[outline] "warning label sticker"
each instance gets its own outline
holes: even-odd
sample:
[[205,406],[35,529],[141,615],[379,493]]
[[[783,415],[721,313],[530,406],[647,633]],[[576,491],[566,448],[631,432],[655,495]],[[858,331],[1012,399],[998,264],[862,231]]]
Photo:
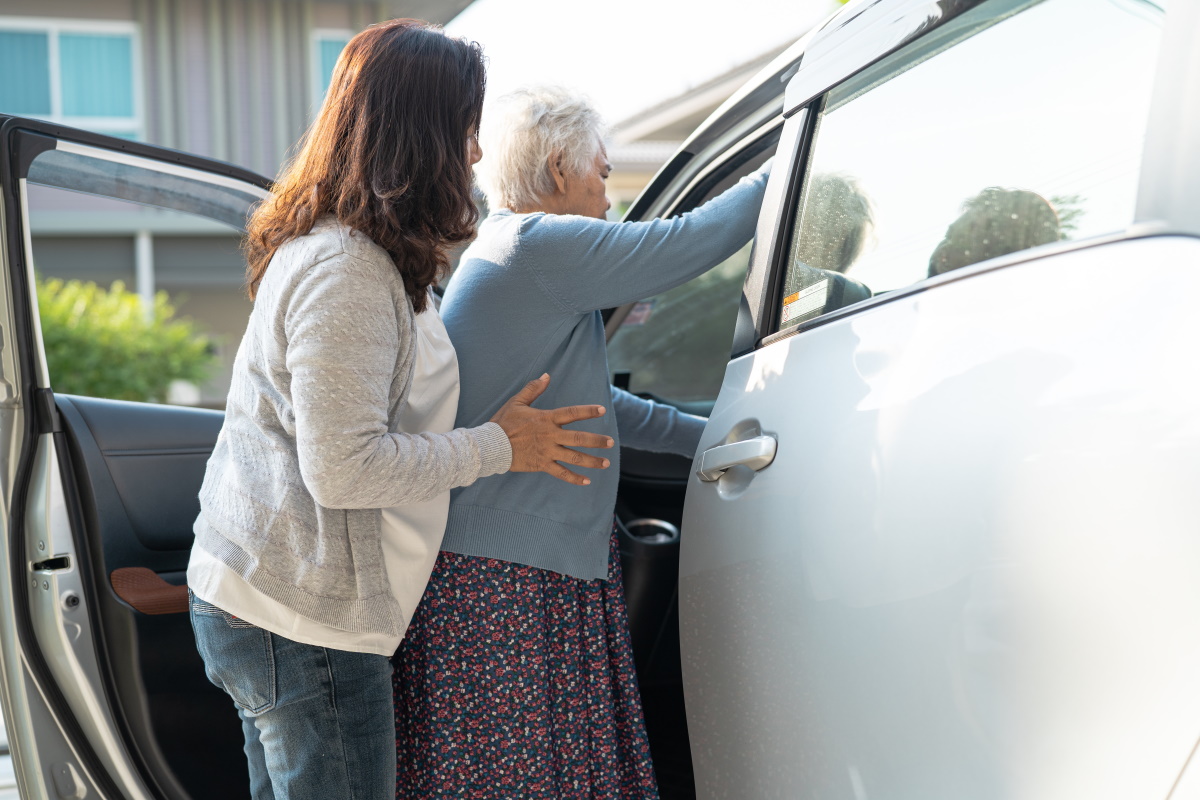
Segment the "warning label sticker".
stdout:
[[785,298],[783,302],[781,321],[783,325],[810,317],[823,309],[826,304],[829,282],[827,278]]

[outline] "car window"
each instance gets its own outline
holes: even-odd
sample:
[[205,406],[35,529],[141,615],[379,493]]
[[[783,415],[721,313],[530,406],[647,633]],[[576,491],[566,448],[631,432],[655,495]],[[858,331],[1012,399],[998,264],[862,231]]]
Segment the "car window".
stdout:
[[[608,344],[609,369],[616,375],[628,373],[628,390],[651,395],[678,404],[710,403],[717,395],[728,359],[741,292],[753,243],[748,241],[739,251],[708,272],[680,286],[634,305]],[[712,188],[702,189],[680,212],[702,204],[760,168],[773,151],[778,139],[777,131],[728,161],[723,169],[710,178]]]
[[1012,0],[991,0],[955,22],[968,37],[932,53],[919,42],[828,93],[820,113],[798,202],[779,307],[779,329],[792,326],[876,295],[994,257],[1061,240],[1082,238],[1122,229],[1132,221],[1163,12],[1156,4],[1131,0],[1051,0],[1014,6]]
[[34,270],[41,338],[51,387],[55,392],[112,399],[223,407],[229,384],[233,358],[252,307],[244,292],[245,261],[239,248],[248,208],[263,196],[262,191],[239,180],[140,157],[61,142],[57,148],[39,153],[31,162],[26,188],[29,216],[29,252]]

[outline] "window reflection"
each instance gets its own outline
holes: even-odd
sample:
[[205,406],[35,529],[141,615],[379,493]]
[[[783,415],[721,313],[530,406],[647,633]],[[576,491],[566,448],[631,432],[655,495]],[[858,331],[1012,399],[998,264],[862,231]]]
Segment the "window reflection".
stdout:
[[988,187],[963,203],[963,212],[948,228],[944,237],[931,255],[929,266],[930,277],[989,259],[1059,240],[1063,236],[1059,214],[1052,204],[1036,192],[1025,190]]
[[810,181],[809,192],[805,205],[805,214],[809,219],[803,227],[798,238],[793,258],[815,268],[843,273],[858,259],[871,239],[874,228],[874,210],[870,200],[857,179],[845,174],[830,173],[814,175]]
[[872,202],[856,178],[844,173],[818,173],[809,178],[804,206],[804,218],[792,252],[782,310],[782,324],[793,324],[870,297],[872,293],[868,287],[843,275],[873,243],[874,209]]
[[1133,221],[1146,126],[1162,27],[1162,9],[1142,2],[1079,0],[990,0],[954,18],[928,37],[876,64],[830,92],[814,109],[818,114],[781,294],[781,328],[953,269],[1061,239],[1090,237],[1123,229]]

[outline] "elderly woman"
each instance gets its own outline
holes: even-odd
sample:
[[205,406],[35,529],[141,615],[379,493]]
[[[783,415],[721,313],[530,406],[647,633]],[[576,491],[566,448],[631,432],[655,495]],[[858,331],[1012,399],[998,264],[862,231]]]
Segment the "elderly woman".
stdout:
[[[433,576],[396,658],[395,689],[400,798],[657,798],[631,652],[613,524],[618,469],[594,472],[591,492],[570,487],[546,474],[517,483],[504,476],[489,477],[453,494],[447,530]],[[614,413],[576,426],[638,449],[693,455],[705,421],[616,390],[609,384],[601,310],[657,294],[698,276],[732,255],[752,237],[766,181],[765,171],[750,177],[703,206],[679,217],[635,223],[607,222],[605,180],[609,173],[600,118],[587,102],[558,89],[538,88],[511,94],[486,119],[479,177],[494,212],[484,221],[448,287],[441,312],[463,368],[457,425],[471,427],[489,419],[502,398],[546,370],[555,376],[543,400],[551,405],[564,398],[610,406]]]

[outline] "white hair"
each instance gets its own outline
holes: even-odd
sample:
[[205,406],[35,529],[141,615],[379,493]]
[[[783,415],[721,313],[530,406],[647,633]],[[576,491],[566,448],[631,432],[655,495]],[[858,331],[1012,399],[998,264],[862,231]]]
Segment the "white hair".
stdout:
[[555,189],[555,184],[549,168],[550,157],[561,158],[564,173],[583,176],[592,165],[601,147],[605,128],[602,118],[585,97],[557,86],[534,86],[520,89],[497,100],[484,112],[480,135],[483,158],[475,167],[478,182],[491,208],[519,208],[532,206]]

